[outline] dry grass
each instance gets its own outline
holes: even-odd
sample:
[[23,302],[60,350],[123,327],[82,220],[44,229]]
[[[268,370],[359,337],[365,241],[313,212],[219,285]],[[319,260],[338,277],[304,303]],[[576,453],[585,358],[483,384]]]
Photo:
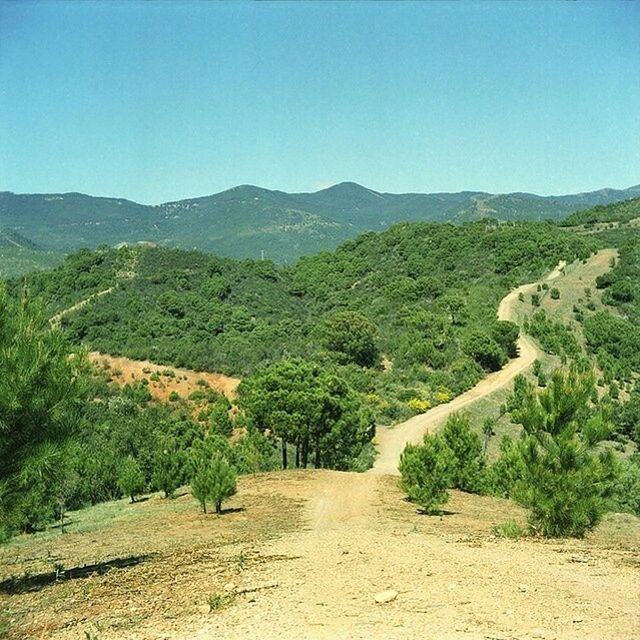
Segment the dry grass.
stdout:
[[157,619],[157,624],[195,614],[217,592],[223,593],[229,582],[238,581],[242,572],[253,565],[274,560],[257,553],[256,545],[300,526],[300,501],[294,498],[296,474],[260,474],[240,479],[238,494],[224,506],[229,510],[221,516],[200,513],[197,503],[186,491],[174,500],[166,500],[155,494],[147,501],[134,504],[120,501],[100,505],[72,514],[69,533],[62,535],[54,529],[35,535],[19,537],[3,549],[0,580],[52,571],[55,565],[68,568],[132,556],[151,556],[135,566],[85,578],[61,581],[35,591],[0,595],[5,613],[10,622],[9,638],[45,637],[67,630],[71,637],[82,637],[81,629],[108,630],[133,628],[143,620]]

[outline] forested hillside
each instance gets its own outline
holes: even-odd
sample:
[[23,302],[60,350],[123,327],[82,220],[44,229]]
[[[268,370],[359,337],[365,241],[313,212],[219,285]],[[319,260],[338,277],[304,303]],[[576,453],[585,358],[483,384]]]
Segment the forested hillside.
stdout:
[[459,223],[489,218],[500,220],[559,220],[571,213],[595,205],[604,205],[639,195],[640,186],[622,190],[607,189],[579,194],[544,197],[526,193],[498,194],[470,191],[457,193],[405,194],[380,193],[354,183],[346,182],[312,193],[288,193],[245,185],[212,195],[164,203],[156,206],[143,205],[121,198],[104,198],[75,193],[51,194],[28,194],[0,193],[0,225],[29,237],[44,248],[64,252],[106,244],[113,246],[123,242],[133,243],[144,241],[184,249],[198,249],[218,255],[240,258],[267,258],[279,263],[290,263],[299,257],[331,249],[363,232],[383,230],[399,222],[421,220]]
[[[378,414],[391,421],[407,414],[409,401],[435,404],[473,385],[486,371],[498,369],[509,356],[517,331],[495,321],[498,302],[511,286],[536,278],[562,260],[588,256],[594,245],[593,240],[570,235],[548,223],[520,223],[502,224],[479,222],[459,226],[418,223],[399,225],[381,234],[366,234],[332,252],[302,259],[291,268],[281,268],[268,261],[236,261],[197,253],[149,247],[82,251],[51,272],[33,275],[27,282],[31,292],[49,301],[51,314],[97,292],[113,289],[62,320],[72,339],[98,351],[179,366],[243,376],[286,355],[335,361],[347,369],[359,389],[379,399]],[[350,350],[331,333],[345,333],[356,342],[370,333],[377,354],[373,366],[363,370],[357,357],[335,355]],[[383,356],[390,371],[383,375],[379,372]],[[340,312],[350,312],[356,316],[341,320]]]
[[0,227],[0,277],[9,278],[19,276],[36,270],[50,268],[60,263],[64,255],[55,252],[44,251],[29,239],[16,232]]
[[627,223],[635,219],[640,219],[640,198],[633,198],[631,199],[606,205],[601,205],[571,214],[561,222],[562,226],[576,226],[580,225],[591,226],[600,223]]

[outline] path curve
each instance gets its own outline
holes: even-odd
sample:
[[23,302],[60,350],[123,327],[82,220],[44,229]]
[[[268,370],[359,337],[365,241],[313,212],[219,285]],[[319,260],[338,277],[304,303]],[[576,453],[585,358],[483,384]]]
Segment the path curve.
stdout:
[[[393,427],[383,427],[378,430],[378,457],[369,473],[381,475],[399,475],[398,466],[401,454],[407,443],[418,444],[426,433],[432,431],[453,412],[458,411],[488,395],[509,385],[515,376],[527,370],[539,355],[538,349],[530,337],[521,333],[518,339],[518,356],[507,363],[502,369],[487,376],[471,389],[447,403],[439,405],[428,411]],[[518,301],[518,296],[536,289],[539,282],[533,282],[513,289],[500,302],[497,314],[499,320],[515,321],[514,304]],[[566,261],[561,261],[552,272],[547,275],[545,280],[550,281],[559,277],[566,265]]]

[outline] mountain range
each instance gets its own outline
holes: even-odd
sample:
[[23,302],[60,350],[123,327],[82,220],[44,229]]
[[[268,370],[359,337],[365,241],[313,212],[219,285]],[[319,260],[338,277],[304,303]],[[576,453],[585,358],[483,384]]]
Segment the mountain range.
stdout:
[[400,221],[419,220],[459,223],[488,217],[500,220],[559,220],[576,211],[640,196],[640,185],[621,190],[605,189],[584,193],[556,196],[542,196],[526,193],[493,194],[474,191],[454,193],[415,193],[397,194],[377,192],[352,182],[344,182],[313,193],[289,193],[247,185],[239,186],[213,195],[164,203],[159,205],[145,205],[121,198],[96,197],[79,193],[39,194],[16,194],[8,191],[0,192],[0,227],[48,250],[63,252],[106,244],[149,242],[183,248],[194,248],[220,255],[241,258],[268,258],[278,262],[290,262],[300,256],[333,248],[365,231],[380,231]]

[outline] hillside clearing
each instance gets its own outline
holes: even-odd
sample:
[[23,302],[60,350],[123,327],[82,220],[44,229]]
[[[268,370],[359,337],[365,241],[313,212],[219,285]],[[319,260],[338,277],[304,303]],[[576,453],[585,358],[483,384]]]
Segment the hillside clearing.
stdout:
[[[181,398],[185,399],[195,391],[202,390],[202,380],[212,389],[223,394],[229,399],[233,399],[240,380],[223,374],[204,372],[199,372],[181,368],[161,366],[147,360],[134,360],[124,357],[112,356],[91,351],[89,358],[97,366],[108,372],[116,383],[122,385],[146,379],[149,383],[148,388],[154,400],[167,401],[173,392],[177,393]],[[159,380],[150,379],[151,374],[157,374]]]

